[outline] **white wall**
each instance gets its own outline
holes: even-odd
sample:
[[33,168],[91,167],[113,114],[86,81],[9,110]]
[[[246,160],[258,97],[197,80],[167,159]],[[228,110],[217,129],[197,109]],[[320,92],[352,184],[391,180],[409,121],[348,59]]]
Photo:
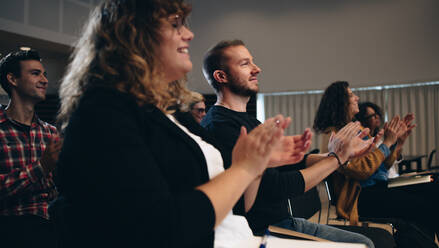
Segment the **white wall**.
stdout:
[[54,42],[65,45],[72,45],[80,31],[84,22],[87,18],[91,9],[93,9],[99,0],[0,0],[0,30],[11,32],[31,37]]
[[[195,34],[195,38],[191,44],[191,54],[194,65],[193,71],[189,76],[191,89],[204,93],[213,93],[212,89],[205,81],[201,71],[202,58],[207,49],[222,39],[240,38],[246,42],[263,72],[260,76],[261,92],[273,92],[299,90],[322,89],[334,80],[348,80],[354,87],[407,82],[434,81],[439,80],[439,31],[439,1],[435,0],[279,0],[187,0],[193,4],[193,12],[191,16],[191,27]],[[0,0],[0,30],[67,45],[74,41],[88,13],[99,0]],[[61,69],[53,74],[60,75],[65,70]],[[62,62],[54,62],[53,65],[63,65],[64,57]],[[0,41],[4,38],[0,35]]]
[[[90,10],[94,8],[99,0],[0,0],[0,51],[1,57],[12,51],[16,50],[21,46],[28,46],[39,51],[44,66],[48,74],[49,83],[48,94],[56,94],[59,87],[59,84],[68,62],[68,57],[71,50],[71,45],[77,40],[83,25],[89,14]],[[0,87],[0,95],[6,94]]]
[[348,80],[354,87],[407,82],[430,81],[439,79],[439,0],[329,0],[287,0],[265,1],[243,0],[192,0],[193,8],[190,25],[195,34],[195,38],[191,44],[191,55],[195,66],[190,78],[190,88],[204,93],[213,92],[202,76],[201,69],[203,54],[211,46],[220,40],[238,38],[244,40],[263,71],[260,76],[261,92],[272,92],[315,89],[322,89],[334,80]]

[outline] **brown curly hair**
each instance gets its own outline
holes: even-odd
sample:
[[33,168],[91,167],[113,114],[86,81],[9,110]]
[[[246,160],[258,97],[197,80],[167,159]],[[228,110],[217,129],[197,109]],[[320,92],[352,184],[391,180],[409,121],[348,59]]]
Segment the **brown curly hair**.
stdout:
[[314,122],[313,129],[318,133],[322,133],[326,131],[330,127],[334,127],[338,130],[353,120],[349,118],[349,96],[348,91],[349,83],[345,81],[336,81],[326,88],[319,105]]
[[167,84],[162,83],[158,80],[161,76],[160,61],[157,53],[161,38],[160,29],[164,18],[172,14],[178,14],[186,18],[192,8],[181,0],[105,0],[92,13],[84,29],[83,34],[76,44],[68,69],[62,81],[60,89],[61,106],[58,118],[59,122],[64,129],[70,116],[77,106],[81,95],[89,88],[97,86],[114,87],[121,91],[130,93],[135,96],[140,105],[147,103],[155,105],[164,112],[171,106],[185,107],[191,99],[190,91],[186,87],[186,78]]

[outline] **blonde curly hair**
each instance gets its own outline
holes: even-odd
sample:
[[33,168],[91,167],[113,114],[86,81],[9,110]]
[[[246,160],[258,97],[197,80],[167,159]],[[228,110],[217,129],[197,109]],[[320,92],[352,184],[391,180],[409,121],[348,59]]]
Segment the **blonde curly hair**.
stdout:
[[186,109],[191,99],[191,93],[186,87],[186,78],[166,84],[162,83],[157,79],[161,78],[160,63],[157,53],[161,37],[159,30],[163,19],[172,14],[178,14],[186,17],[192,8],[181,0],[108,0],[103,2],[92,12],[88,21],[84,28],[83,34],[76,44],[66,73],[62,80],[60,88],[61,107],[58,116],[58,121],[62,128],[66,127],[72,112],[77,108],[81,95],[89,88],[97,86],[112,87],[135,96],[139,105],[147,103],[153,104],[164,112],[168,112],[169,107],[174,106]]

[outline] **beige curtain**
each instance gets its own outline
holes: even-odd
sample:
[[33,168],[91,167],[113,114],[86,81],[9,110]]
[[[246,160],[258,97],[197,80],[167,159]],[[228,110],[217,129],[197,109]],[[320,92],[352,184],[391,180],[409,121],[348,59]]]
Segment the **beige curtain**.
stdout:
[[[265,115],[268,118],[274,116],[277,114],[282,114],[285,116],[289,116],[292,118],[292,122],[286,133],[289,135],[304,133],[302,132],[308,127],[312,129],[314,118],[323,92],[318,92],[316,93],[304,93],[284,95],[264,95]],[[317,135],[313,135],[312,149],[319,147],[319,139]]]
[[[410,112],[415,113],[417,126],[413,133],[409,138],[405,144],[403,154],[408,155],[417,155],[428,154],[434,149],[439,148],[439,83],[434,84],[427,84],[412,86],[397,86],[379,87],[352,89],[360,98],[360,102],[365,101],[371,101],[382,107],[385,115],[386,120],[397,114],[403,116]],[[317,109],[322,95],[322,91],[317,91],[313,92],[307,92],[275,94],[265,94],[262,99],[266,118],[271,117],[277,114],[282,114],[293,118],[292,124],[287,131],[289,135],[302,133],[306,127],[312,128],[315,115]],[[314,135],[312,148],[317,148],[321,145],[318,135]],[[433,161],[433,165],[439,165],[438,154]],[[427,158],[424,158],[423,163],[425,169],[427,162]]]
[[[385,110],[389,117],[396,115],[404,116],[405,114],[410,112],[414,113],[416,117],[415,122],[417,126],[407,142],[405,144],[403,148],[403,154],[416,155],[428,154],[434,149],[439,148],[439,85],[429,85],[425,86],[398,88],[387,89],[387,105],[385,106]],[[438,155],[435,155],[432,165],[439,165]],[[428,158],[424,158],[422,163],[425,170],[427,161]]]

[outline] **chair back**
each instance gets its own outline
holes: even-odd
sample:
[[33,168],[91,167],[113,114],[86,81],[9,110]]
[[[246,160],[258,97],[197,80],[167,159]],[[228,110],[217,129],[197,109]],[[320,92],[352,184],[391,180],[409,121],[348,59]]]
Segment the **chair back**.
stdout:
[[321,204],[317,189],[314,187],[302,195],[294,197],[291,199],[292,203],[291,206],[294,217],[299,217],[303,218],[308,219],[314,215],[316,213],[321,210]]
[[431,169],[433,157],[436,152],[436,149],[433,149],[429,155],[427,164],[427,168],[430,169]]

